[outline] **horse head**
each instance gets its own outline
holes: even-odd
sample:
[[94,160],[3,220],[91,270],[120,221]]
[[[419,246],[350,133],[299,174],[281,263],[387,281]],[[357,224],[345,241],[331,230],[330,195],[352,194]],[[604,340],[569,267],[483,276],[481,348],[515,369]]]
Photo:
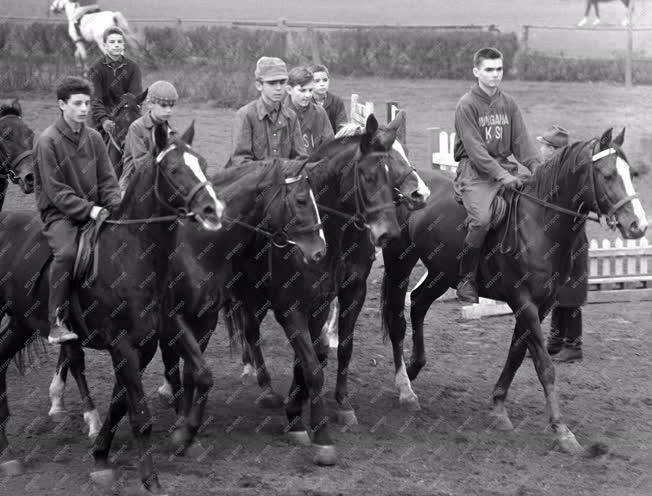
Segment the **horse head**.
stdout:
[[18,185],[25,194],[33,193],[34,189],[34,162],[32,154],[34,133],[21,118],[22,112],[18,99],[14,99],[9,105],[0,105],[0,175],[6,175],[13,183]]
[[388,163],[390,180],[394,188],[395,200],[399,203],[404,203],[409,210],[417,210],[424,207],[430,194],[430,190],[411,164],[407,156],[408,152],[406,146],[397,139],[397,133],[400,129],[405,127],[406,115],[405,110],[400,110],[389,124],[383,129],[379,130],[378,135],[375,139],[382,143],[385,149],[391,142]]
[[326,243],[321,221],[315,198],[307,177],[303,171],[304,162],[276,160],[274,167],[272,184],[263,187],[260,199],[264,209],[263,214],[264,224],[269,231],[273,233],[272,243],[276,246],[282,248],[289,244],[294,245],[301,251],[304,261],[315,262],[321,261],[326,253]]
[[142,112],[141,106],[147,95],[147,88],[139,95],[133,95],[130,93],[123,94],[118,104],[114,109],[109,118],[115,123],[115,128],[112,134],[113,141],[112,145],[117,146],[120,152],[123,150],[125,138],[131,123],[141,116]]
[[362,218],[363,224],[370,229],[372,241],[376,246],[380,246],[388,239],[398,236],[399,232],[393,200],[393,187],[390,181],[388,164],[391,145],[388,139],[384,142],[376,137],[379,128],[376,118],[371,114],[367,119],[364,131],[360,137],[359,147],[351,163],[353,170],[353,174],[344,174],[340,186],[340,191],[344,193],[343,203],[354,201],[356,216]]
[[588,200],[593,210],[606,216],[608,224],[613,228],[618,227],[623,237],[628,239],[644,237],[648,224],[645,213],[632,182],[629,163],[622,149],[624,140],[625,128],[612,140],[612,129],[608,129],[593,145],[591,161],[591,180],[593,184],[592,198]]
[[175,136],[168,136],[167,128],[161,125],[156,126],[154,132],[155,141],[154,166],[157,170],[154,188],[154,193],[159,201],[172,210],[192,212],[205,229],[214,231],[220,229],[225,206],[223,202],[218,199],[212,186],[208,181],[204,173],[207,161],[191,147],[194,136],[194,121],[180,138]]

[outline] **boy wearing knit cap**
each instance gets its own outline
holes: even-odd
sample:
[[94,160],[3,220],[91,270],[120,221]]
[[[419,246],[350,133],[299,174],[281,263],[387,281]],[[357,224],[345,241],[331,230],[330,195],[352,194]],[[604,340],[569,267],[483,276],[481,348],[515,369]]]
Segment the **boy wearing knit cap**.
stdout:
[[286,65],[281,59],[274,57],[261,57],[257,62],[255,72],[255,85],[260,94],[259,98],[240,108],[236,114],[232,133],[233,145],[231,158],[227,167],[244,165],[253,161],[266,162],[274,158],[302,159],[308,156],[301,134],[300,124],[295,112],[283,103],[288,75]]
[[335,95],[329,91],[330,77],[327,67],[321,64],[317,64],[310,67],[315,85],[313,93],[313,101],[324,108],[328,116],[334,133],[337,133],[341,126],[348,122],[348,116],[343,101],[339,96]]
[[104,138],[113,131],[115,124],[110,118],[112,113],[125,93],[130,93],[137,96],[142,92],[141,71],[134,61],[124,56],[125,46],[125,34],[118,26],[111,26],[104,31],[103,38],[105,54],[92,65],[89,70],[89,78],[93,87],[93,93],[91,101],[91,112],[94,123]]
[[168,122],[173,113],[174,107],[178,99],[177,89],[168,81],[159,80],[153,83],[147,90],[147,97],[150,107],[146,113],[131,124],[126,135],[123,158],[123,171],[119,180],[120,188],[123,194],[127,187],[131,177],[139,168],[152,164],[154,147],[153,130],[154,126],[158,124],[165,124],[169,134],[175,133]]
[[312,101],[314,84],[312,71],[305,67],[296,67],[289,71],[287,89],[288,95],[286,105],[294,111],[299,119],[303,142],[309,155],[324,142],[333,139],[334,133],[327,114],[323,107],[316,104]]

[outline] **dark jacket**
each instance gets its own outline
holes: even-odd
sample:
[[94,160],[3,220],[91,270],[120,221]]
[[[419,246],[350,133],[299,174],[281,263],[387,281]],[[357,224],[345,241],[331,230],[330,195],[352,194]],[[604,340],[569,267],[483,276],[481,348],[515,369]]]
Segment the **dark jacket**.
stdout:
[[456,135],[453,158],[457,161],[468,157],[479,176],[494,179],[499,181],[511,172],[515,172],[515,165],[506,159],[513,154],[517,160],[532,172],[540,162],[538,151],[528,131],[519,108],[511,96],[499,89],[491,98],[477,84],[461,98],[457,105],[455,113],[455,129]]
[[314,102],[323,107],[327,114],[334,133],[336,134],[341,126],[345,124],[349,121],[343,100],[339,97],[329,92],[327,92],[324,102]]
[[239,166],[254,161],[277,158],[298,159],[307,158],[307,152],[302,139],[299,121],[295,113],[285,105],[281,103],[275,122],[261,97],[240,108],[236,114],[233,129],[233,149],[230,161],[230,166]]
[[74,132],[61,116],[56,123],[48,127],[40,136],[36,142],[34,150],[35,163],[35,194],[42,221],[46,224],[51,221],[68,217],[74,222],[80,223],[89,220],[92,206],[114,207],[120,203],[120,196],[116,176],[107,154],[106,148],[99,133],[83,124],[78,134]]
[[328,116],[323,107],[313,102],[309,102],[306,107],[295,107],[289,95],[284,104],[295,112],[299,120],[302,138],[305,147],[309,156],[318,147],[325,142],[333,139],[334,135]]
[[93,92],[91,100],[91,112],[95,126],[99,128],[104,120],[110,116],[124,94],[128,92],[138,96],[142,92],[141,71],[134,61],[125,57],[118,61],[112,61],[106,54],[90,67],[88,75],[93,87]]

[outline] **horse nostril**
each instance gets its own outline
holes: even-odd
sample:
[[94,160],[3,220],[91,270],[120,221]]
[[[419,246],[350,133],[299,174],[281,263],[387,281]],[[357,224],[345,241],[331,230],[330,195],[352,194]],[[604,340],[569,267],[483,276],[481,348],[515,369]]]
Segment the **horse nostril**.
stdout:
[[215,210],[213,206],[209,205],[205,207],[204,207],[202,211],[202,215],[207,217],[215,215]]
[[32,185],[34,181],[34,177],[33,174],[29,174],[25,177],[25,181],[28,185]]

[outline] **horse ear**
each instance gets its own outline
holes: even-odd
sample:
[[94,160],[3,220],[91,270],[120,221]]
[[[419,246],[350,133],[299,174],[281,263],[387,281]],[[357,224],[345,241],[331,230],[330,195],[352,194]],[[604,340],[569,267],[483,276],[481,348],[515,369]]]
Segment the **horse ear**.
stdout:
[[22,110],[18,97],[11,102],[11,107],[15,109],[20,114],[22,114]]
[[373,114],[370,114],[368,118],[367,119],[365,129],[365,134],[370,135],[372,135],[376,133],[379,127],[378,122]]
[[165,149],[167,145],[168,138],[168,134],[167,130],[165,126],[160,124],[157,124],[154,129],[154,134],[156,146],[159,151]]
[[181,138],[186,144],[191,145],[194,138],[195,129],[194,128],[194,123],[195,121],[193,120],[190,125],[188,129],[184,132]]
[[619,146],[622,146],[624,142],[625,127],[623,127],[622,131],[613,139],[613,143]]
[[601,151],[609,148],[612,141],[612,134],[613,128],[610,128],[604,132],[600,139],[600,149]]
[[148,88],[146,88],[141,94],[137,96],[136,100],[139,105],[146,99],[148,92]]
[[392,121],[386,126],[388,130],[392,129],[396,129],[397,130],[401,128],[401,126],[404,126],[406,121],[406,111],[404,110],[399,110]]

